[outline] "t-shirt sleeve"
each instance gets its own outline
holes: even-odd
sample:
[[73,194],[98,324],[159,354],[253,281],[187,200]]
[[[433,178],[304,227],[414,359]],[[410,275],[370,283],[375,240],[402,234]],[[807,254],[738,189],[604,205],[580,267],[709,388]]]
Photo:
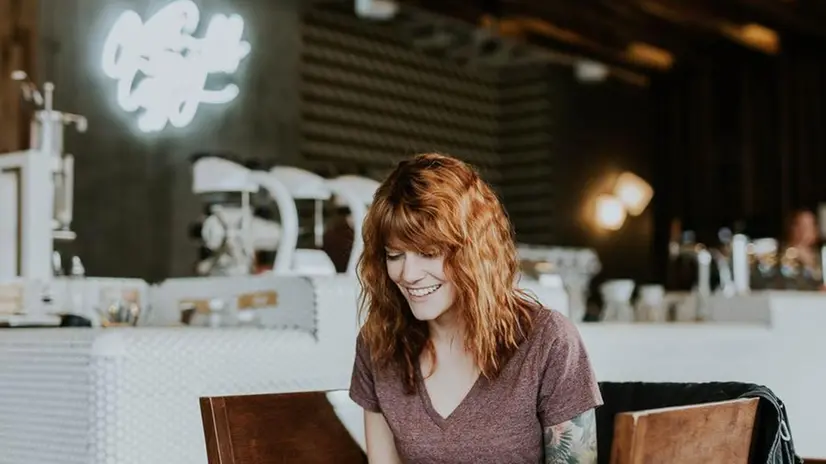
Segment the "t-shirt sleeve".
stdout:
[[366,410],[377,412],[381,411],[375,389],[374,375],[369,350],[361,335],[359,334],[356,345],[356,351],[350,386],[349,395],[352,400]]
[[545,367],[539,384],[538,413],[543,427],[555,425],[568,421],[580,414],[603,404],[597,380],[581,337],[575,326],[568,318],[554,311],[551,315],[551,322],[545,333],[543,342],[547,351]]

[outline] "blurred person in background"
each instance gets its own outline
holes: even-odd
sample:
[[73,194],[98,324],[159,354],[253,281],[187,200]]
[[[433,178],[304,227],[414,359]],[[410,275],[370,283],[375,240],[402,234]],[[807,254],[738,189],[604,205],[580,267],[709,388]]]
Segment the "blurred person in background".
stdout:
[[815,214],[807,209],[797,209],[790,214],[787,221],[781,259],[782,273],[787,281],[786,288],[813,289],[822,287],[821,253],[818,247],[820,240],[820,235]]
[[789,248],[795,248],[798,254],[798,258],[802,264],[808,267],[819,267],[819,255],[817,247],[819,240],[819,232],[816,218],[814,213],[806,209],[797,209],[790,216],[787,222],[785,245]]

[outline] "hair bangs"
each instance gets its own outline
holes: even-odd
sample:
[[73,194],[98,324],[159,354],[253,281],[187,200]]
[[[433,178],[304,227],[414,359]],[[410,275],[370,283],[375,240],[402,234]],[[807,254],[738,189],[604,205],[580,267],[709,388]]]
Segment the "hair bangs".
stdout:
[[445,253],[456,245],[456,240],[444,232],[444,228],[437,223],[438,219],[423,209],[415,208],[402,203],[390,207],[382,219],[379,230],[380,238],[385,247],[394,248],[428,254]]

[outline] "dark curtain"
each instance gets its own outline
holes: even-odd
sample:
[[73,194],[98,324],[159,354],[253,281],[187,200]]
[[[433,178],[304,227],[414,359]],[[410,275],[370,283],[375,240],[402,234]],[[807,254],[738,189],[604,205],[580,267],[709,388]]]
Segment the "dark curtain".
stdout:
[[815,208],[818,202],[826,200],[826,183],[821,180],[826,173],[826,47],[785,36],[780,56],[768,56],[725,42],[716,43],[701,59],[683,65],[672,73],[653,83],[656,184],[658,200],[655,205],[656,229],[655,247],[660,265],[665,266],[670,224],[675,219],[680,220],[683,230],[694,230],[700,242],[716,244],[718,228],[725,227],[743,231],[753,237],[781,235],[785,216],[794,208]]

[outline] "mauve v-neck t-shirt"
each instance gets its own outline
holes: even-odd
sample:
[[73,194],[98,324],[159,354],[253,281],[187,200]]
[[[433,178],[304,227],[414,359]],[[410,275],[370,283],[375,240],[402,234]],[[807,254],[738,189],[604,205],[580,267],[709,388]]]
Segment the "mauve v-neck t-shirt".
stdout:
[[397,368],[374,370],[367,347],[359,336],[349,396],[364,409],[383,414],[394,436],[397,450],[403,462],[416,464],[455,463],[538,464],[544,460],[543,428],[565,422],[586,411],[603,404],[595,375],[577,329],[566,317],[555,311],[542,309],[537,311],[532,331],[495,379],[490,380],[480,377],[460,404],[444,419],[432,406],[420,373],[417,377],[417,392],[413,395],[405,395]]

